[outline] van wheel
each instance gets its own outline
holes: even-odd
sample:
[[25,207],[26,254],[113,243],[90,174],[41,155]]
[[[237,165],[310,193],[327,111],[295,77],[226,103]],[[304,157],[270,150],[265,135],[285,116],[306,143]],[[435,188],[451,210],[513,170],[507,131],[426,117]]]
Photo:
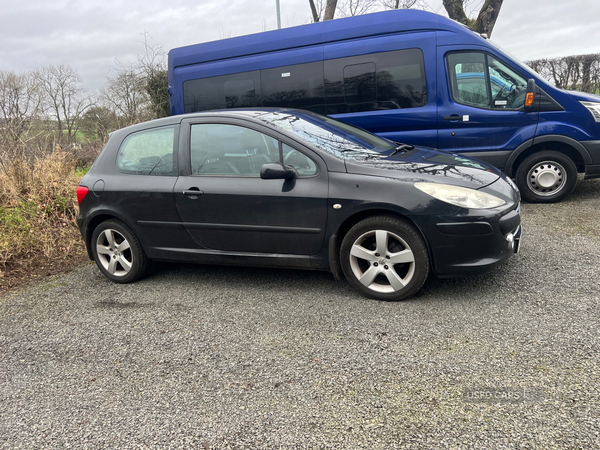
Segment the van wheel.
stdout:
[[130,228],[120,220],[112,219],[99,224],[93,232],[91,244],[94,259],[101,272],[112,281],[118,283],[128,283],[137,280],[145,275],[149,268],[149,260],[145,254],[138,239]]
[[577,179],[577,168],[574,162],[569,157],[562,153],[555,151],[543,151],[534,154],[526,158],[519,166],[516,173],[516,181],[522,196],[525,200],[535,203],[549,203],[558,202],[564,199],[572,192],[575,187]]
[[351,285],[368,297],[380,300],[401,300],[415,294],[424,284],[429,273],[429,258],[425,243],[419,233],[410,225],[396,218],[384,216],[375,216],[363,220],[350,229],[342,241],[340,256],[342,268],[345,276]]

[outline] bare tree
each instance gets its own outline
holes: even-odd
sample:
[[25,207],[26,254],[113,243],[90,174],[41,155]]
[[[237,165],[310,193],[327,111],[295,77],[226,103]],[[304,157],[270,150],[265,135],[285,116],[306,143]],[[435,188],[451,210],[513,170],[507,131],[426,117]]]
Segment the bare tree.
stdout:
[[145,120],[149,118],[147,113],[148,109],[149,101],[148,95],[145,88],[146,82],[143,72],[135,64],[123,64],[117,60],[108,77],[106,85],[100,90],[100,95],[104,103],[115,112],[118,118],[117,126],[125,126],[137,123]]
[[309,0],[311,11],[313,18],[313,22],[318,22],[322,20],[333,20],[337,6],[338,0]]
[[343,17],[355,16],[360,15],[366,14],[375,10],[380,6],[379,0],[345,0],[338,4],[338,10]]
[[503,2],[503,0],[485,0],[479,11],[478,15],[476,19],[471,19],[465,11],[465,7],[469,2],[465,0],[443,0],[443,5],[447,12],[450,18],[466,25],[473,30],[477,32],[491,37],[492,32]]
[[408,9],[412,8],[419,9],[427,9],[428,6],[424,0],[380,0],[381,5],[386,9]]
[[170,110],[168,88],[168,72],[166,62],[166,56],[161,46],[151,43],[151,36],[145,32],[144,35],[144,53],[138,56],[138,64],[139,68],[145,77],[145,90],[149,97],[149,108],[155,118],[164,117],[170,115]]
[[12,72],[0,71],[0,134],[4,140],[17,141],[21,140],[25,134],[26,135],[38,113],[40,108],[40,93],[32,73],[27,73],[17,74]]
[[84,113],[81,122],[81,129],[87,137],[93,138],[100,143],[104,144],[108,138],[110,132],[118,128],[116,116],[113,110],[106,107],[100,106],[93,106]]
[[327,0],[324,13],[323,20],[332,20],[334,17],[337,5],[337,0]]
[[577,90],[590,93],[597,94],[600,89],[600,54],[588,54],[586,55],[576,55],[546,59],[540,59],[527,62],[530,67],[556,86],[563,89]]
[[76,71],[69,66],[61,65],[44,67],[36,73],[36,79],[42,94],[44,111],[49,120],[56,124],[57,133],[56,140],[60,143],[65,137],[69,143],[74,142],[78,127],[78,122],[87,108],[91,106],[91,100],[81,85],[81,80]]
[[123,63],[116,59],[107,77],[107,82],[100,94],[104,104],[115,112],[118,119],[118,126],[125,126],[153,118],[168,116],[170,112],[168,88],[168,75],[165,54],[160,46],[151,43],[151,38],[148,33],[143,33],[144,52],[137,55],[137,61]]
[[309,2],[311,9],[312,18],[314,23],[319,22],[322,14],[323,8],[324,5],[322,0],[309,0]]
[[342,17],[356,16],[372,12],[383,9],[406,9],[410,8],[429,9],[425,0],[343,0],[339,3],[338,0],[309,0],[313,22],[318,22],[322,20],[328,20],[333,19],[336,7]]

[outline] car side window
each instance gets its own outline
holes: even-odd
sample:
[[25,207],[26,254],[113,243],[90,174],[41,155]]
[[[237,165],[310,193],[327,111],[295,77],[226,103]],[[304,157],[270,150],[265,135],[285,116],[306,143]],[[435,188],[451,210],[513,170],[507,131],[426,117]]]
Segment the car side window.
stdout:
[[262,166],[267,163],[280,162],[283,155],[283,163],[295,167],[300,176],[309,176],[317,173],[317,166],[312,160],[300,152],[282,143],[282,155],[280,155],[280,142],[276,139],[260,132],[236,125],[224,124],[193,124],[191,128],[190,143],[191,174],[196,175],[246,176],[259,177]]
[[176,133],[178,126],[170,126],[143,131],[131,134],[125,139],[120,148],[117,158],[117,166],[120,171],[133,174],[148,175],[176,175],[177,169],[177,155],[174,150],[175,146]]
[[285,144],[282,144],[283,164],[292,167],[297,171],[299,176],[302,177],[313,176],[318,172],[318,168],[314,161],[299,151],[292,148]]
[[451,88],[452,97],[457,103],[489,109],[508,109],[512,110],[522,108],[524,103],[527,85],[526,79],[492,56],[481,52],[461,52],[448,55],[447,59]]

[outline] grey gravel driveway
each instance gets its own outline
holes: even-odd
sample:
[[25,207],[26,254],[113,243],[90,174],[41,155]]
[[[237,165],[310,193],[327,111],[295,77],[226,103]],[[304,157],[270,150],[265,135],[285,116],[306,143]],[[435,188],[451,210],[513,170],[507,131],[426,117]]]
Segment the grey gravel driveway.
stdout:
[[553,205],[523,205],[525,233],[521,252],[502,267],[479,277],[454,280],[431,280],[419,296],[396,304],[364,299],[344,282],[335,282],[329,273],[164,264],[153,276],[135,284],[122,286],[107,281],[91,263],[0,298],[0,448],[46,448],[351,449],[526,448],[553,449],[600,448],[600,180],[581,183],[567,201]]

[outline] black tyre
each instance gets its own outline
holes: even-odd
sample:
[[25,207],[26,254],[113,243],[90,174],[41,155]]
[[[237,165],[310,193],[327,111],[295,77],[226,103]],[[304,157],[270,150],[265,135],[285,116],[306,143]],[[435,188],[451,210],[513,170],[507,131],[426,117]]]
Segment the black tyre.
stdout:
[[113,282],[122,283],[128,283],[139,279],[147,273],[149,266],[149,261],[143,250],[139,241],[131,229],[122,221],[115,219],[111,219],[100,224],[94,231],[91,242],[92,252],[96,263],[102,273]]
[[355,225],[346,235],[342,241],[340,254],[342,269],[349,283],[368,297],[380,300],[400,300],[415,294],[423,285],[428,277],[430,266],[426,245],[419,233],[412,226],[397,218],[385,216],[375,216],[363,220]]
[[526,158],[519,166],[516,173],[516,181],[522,196],[527,201],[535,203],[549,203],[558,202],[567,197],[574,190],[577,180],[577,168],[574,162],[565,154],[555,151],[543,151],[534,154]]

